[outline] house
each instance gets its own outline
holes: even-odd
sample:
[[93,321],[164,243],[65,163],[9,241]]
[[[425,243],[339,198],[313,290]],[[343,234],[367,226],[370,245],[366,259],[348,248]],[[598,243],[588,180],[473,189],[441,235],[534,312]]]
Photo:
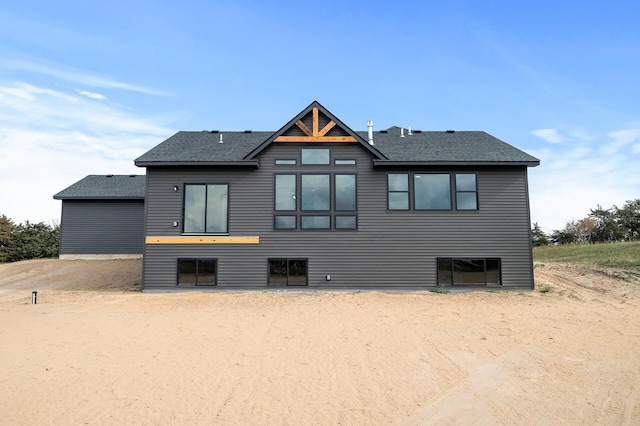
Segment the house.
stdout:
[[146,168],[143,286],[146,290],[213,287],[230,289],[299,286],[322,288],[416,289],[437,287],[533,289],[533,278],[527,169],[539,165],[539,160],[482,131],[419,131],[394,127],[378,131],[354,131],[315,101],[277,131],[181,131],[136,159],[135,165]]
[[54,195],[54,199],[62,200],[61,230],[59,256],[62,259],[100,259],[141,258],[143,253],[145,175],[90,175]]

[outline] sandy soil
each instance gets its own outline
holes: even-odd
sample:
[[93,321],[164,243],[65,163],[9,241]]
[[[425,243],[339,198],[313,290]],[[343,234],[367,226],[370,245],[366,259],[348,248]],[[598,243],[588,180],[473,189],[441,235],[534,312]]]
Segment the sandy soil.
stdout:
[[[584,269],[549,264],[536,267],[537,286],[550,292],[508,293],[475,292],[462,294],[357,292],[274,291],[144,294],[139,291],[140,261],[73,261],[43,260],[0,265],[0,424],[58,425],[101,424],[135,425],[160,424],[325,425],[510,424],[529,425],[640,424],[640,281],[636,275],[620,272],[597,273]],[[38,303],[32,306],[30,293],[38,289]]]

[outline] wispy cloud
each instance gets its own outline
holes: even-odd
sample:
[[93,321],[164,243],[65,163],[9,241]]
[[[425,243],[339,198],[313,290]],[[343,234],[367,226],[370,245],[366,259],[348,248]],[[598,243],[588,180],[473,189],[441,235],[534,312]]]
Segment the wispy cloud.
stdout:
[[105,100],[108,98],[107,97],[99,93],[90,92],[85,90],[78,90],[77,92],[82,95],[92,99],[99,100]]
[[640,143],[634,144],[640,137],[640,127],[631,125],[626,128],[615,130],[599,135],[591,135],[585,132],[579,132],[580,140],[569,137],[565,138],[566,143],[546,145],[540,150],[528,151],[533,155],[541,159],[541,166],[529,171],[530,181],[532,220],[537,222],[547,231],[563,228],[567,221],[585,217],[599,204],[606,208],[622,204],[627,200],[640,198]]
[[139,116],[127,110],[95,100],[104,95],[87,91],[65,92],[22,82],[0,83],[0,211],[18,221],[49,221],[59,218],[60,203],[51,199],[53,195],[88,174],[116,174],[145,173],[133,165],[134,159],[173,133],[162,121]]
[[105,89],[116,89],[166,97],[166,93],[159,90],[119,81],[115,79],[62,65],[48,62],[39,62],[11,59],[0,60],[0,66],[6,69],[21,71],[25,71],[50,76],[82,86],[86,86],[97,87]]
[[550,143],[561,143],[566,139],[559,134],[557,129],[553,128],[548,128],[546,129],[540,129],[531,131],[531,134]]

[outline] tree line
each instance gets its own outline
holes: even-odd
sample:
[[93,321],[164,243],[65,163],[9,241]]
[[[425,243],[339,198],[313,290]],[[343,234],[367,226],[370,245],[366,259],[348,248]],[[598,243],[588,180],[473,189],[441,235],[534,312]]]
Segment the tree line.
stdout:
[[640,199],[627,201],[622,207],[614,206],[608,209],[604,209],[599,205],[585,217],[581,219],[568,221],[563,229],[554,231],[548,235],[541,230],[538,224],[534,223],[532,231],[532,246],[540,246],[552,244],[579,244],[633,241],[640,239]]
[[59,245],[60,225],[48,225],[42,222],[38,223],[32,223],[28,221],[22,224],[16,224],[3,213],[0,217],[0,263],[5,262],[13,262],[22,260],[42,258],[51,258],[58,256]]

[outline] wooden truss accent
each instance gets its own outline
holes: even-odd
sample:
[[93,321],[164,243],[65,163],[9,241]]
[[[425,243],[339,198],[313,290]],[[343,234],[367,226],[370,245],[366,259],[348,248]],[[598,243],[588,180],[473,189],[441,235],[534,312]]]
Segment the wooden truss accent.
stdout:
[[300,119],[294,124],[307,136],[279,136],[274,139],[274,142],[358,142],[353,136],[325,136],[332,128],[336,126],[336,123],[332,120],[321,129],[319,129],[319,111],[317,107],[314,107],[312,112],[313,116],[313,122],[312,129],[309,129]]

